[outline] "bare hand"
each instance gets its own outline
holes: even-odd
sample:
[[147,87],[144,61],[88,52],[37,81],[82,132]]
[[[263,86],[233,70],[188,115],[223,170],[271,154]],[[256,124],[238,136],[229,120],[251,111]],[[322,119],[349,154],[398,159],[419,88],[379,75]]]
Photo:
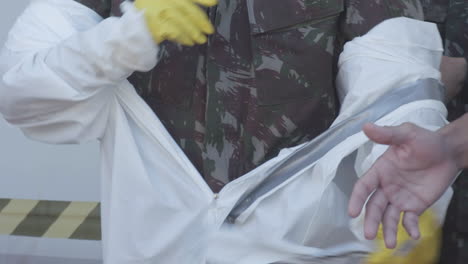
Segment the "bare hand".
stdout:
[[385,243],[388,248],[394,248],[396,244],[396,236],[401,212],[404,212],[403,225],[410,236],[414,239],[418,239],[420,235],[418,224],[418,217],[436,201],[440,198],[450,185],[459,170],[452,153],[442,136],[435,132],[430,131],[409,123],[394,127],[380,127],[370,124],[364,125],[364,132],[372,140],[380,144],[390,145],[387,151],[375,162],[371,168],[355,185],[349,204],[349,215],[356,218],[360,213],[369,196],[371,196],[366,205],[366,211],[364,229],[366,239],[375,239],[379,225],[382,222]]

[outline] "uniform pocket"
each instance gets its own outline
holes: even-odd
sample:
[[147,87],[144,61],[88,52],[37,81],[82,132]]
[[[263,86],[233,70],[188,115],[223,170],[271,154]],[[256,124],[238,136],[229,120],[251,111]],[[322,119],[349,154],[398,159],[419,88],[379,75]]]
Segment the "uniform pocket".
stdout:
[[296,0],[292,1],[272,0],[247,0],[252,39],[253,64],[255,76],[254,85],[257,89],[259,105],[272,105],[292,102],[298,99],[304,99],[313,97],[318,98],[333,93],[333,78],[335,55],[335,41],[338,28],[338,19],[344,8],[343,0]]

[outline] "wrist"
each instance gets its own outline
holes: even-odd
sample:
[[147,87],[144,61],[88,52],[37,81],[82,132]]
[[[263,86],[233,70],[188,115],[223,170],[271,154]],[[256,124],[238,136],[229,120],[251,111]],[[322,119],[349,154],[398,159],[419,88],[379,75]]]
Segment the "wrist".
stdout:
[[459,170],[463,169],[468,167],[468,132],[467,134],[468,126],[468,114],[465,114],[464,116],[437,131],[441,137],[444,143],[446,149],[446,153],[454,162]]

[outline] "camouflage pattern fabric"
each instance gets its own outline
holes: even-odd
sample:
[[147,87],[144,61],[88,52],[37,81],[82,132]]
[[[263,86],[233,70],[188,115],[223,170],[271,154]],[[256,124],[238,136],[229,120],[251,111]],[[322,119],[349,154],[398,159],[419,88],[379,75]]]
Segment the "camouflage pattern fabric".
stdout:
[[449,2],[447,18],[445,29],[446,29],[445,36],[445,41],[446,55],[456,57],[463,57],[468,58],[468,1],[464,0],[450,0]]
[[[356,36],[364,34],[376,24],[388,18],[399,16],[406,16],[423,19],[422,7],[418,0],[251,0],[220,0],[219,5],[206,11],[216,28],[216,33],[209,38],[208,44],[189,48],[170,43],[163,43],[159,55],[160,61],[154,70],[148,73],[136,73],[130,79],[139,93],[159,117],[173,137],[205,179],[214,192],[219,192],[224,185],[246,173],[278,154],[280,149],[297,145],[313,138],[328,128],[336,116],[337,108],[334,84],[337,58],[344,42]],[[97,1],[93,4],[88,1],[79,1],[96,10],[104,10],[111,2],[112,14],[119,15],[119,0]]]
[[[438,23],[444,41],[445,51],[445,55],[455,57],[464,57],[468,59],[468,1],[464,0],[422,0],[427,21]],[[463,171],[454,185],[454,195],[447,213],[446,220],[444,227],[443,244],[440,261],[441,264],[447,263],[456,264],[468,263],[468,175],[467,171]],[[465,85],[460,94],[448,104],[449,114],[449,119],[453,120],[461,116],[466,112],[468,100],[468,85]]]
[[[464,0],[421,0],[425,14],[425,20],[430,22],[437,23],[444,42],[446,56],[455,57],[465,57],[468,61],[468,1]],[[449,110],[449,119],[452,120],[461,116],[465,111],[465,106],[468,102],[468,87],[466,84],[460,95],[448,104]]]
[[102,17],[108,17],[110,13],[111,7],[111,1],[107,0],[74,0],[74,1],[82,4],[92,9]]
[[[449,3],[447,19],[445,26],[445,47],[447,56],[458,57],[464,57],[468,62],[468,1],[464,0],[449,0]],[[463,106],[468,105],[468,77],[466,83],[465,81],[465,86],[460,95]],[[464,111],[467,107],[462,107]]]

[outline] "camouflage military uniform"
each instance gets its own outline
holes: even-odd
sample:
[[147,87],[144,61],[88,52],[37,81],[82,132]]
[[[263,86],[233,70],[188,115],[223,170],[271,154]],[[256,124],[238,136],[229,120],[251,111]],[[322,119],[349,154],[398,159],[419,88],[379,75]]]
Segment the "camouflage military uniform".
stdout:
[[[334,82],[337,58],[344,42],[358,35],[364,34],[373,26],[387,18],[405,15],[422,19],[422,8],[418,0],[365,0],[220,0],[219,5],[206,11],[216,28],[216,33],[209,38],[208,44],[189,48],[169,43],[163,43],[159,55],[160,61],[153,71],[146,73],[137,73],[130,77],[138,92],[159,117],[173,137],[216,193],[227,183],[250,171],[278,153],[281,148],[293,146],[313,138],[329,127],[335,117],[337,110]],[[84,4],[102,13],[111,7],[113,15],[119,15],[119,0],[79,0]]]
[[[464,0],[421,0],[424,7],[426,20],[433,22],[438,23],[444,41],[445,49],[445,55],[455,57],[465,57],[468,61],[468,1]],[[441,264],[446,263],[457,264],[468,263],[468,174],[465,170],[453,186],[455,192],[448,211],[444,228],[443,245],[440,262]],[[456,119],[465,113],[468,100],[468,81],[460,95],[448,104],[450,120]]]

